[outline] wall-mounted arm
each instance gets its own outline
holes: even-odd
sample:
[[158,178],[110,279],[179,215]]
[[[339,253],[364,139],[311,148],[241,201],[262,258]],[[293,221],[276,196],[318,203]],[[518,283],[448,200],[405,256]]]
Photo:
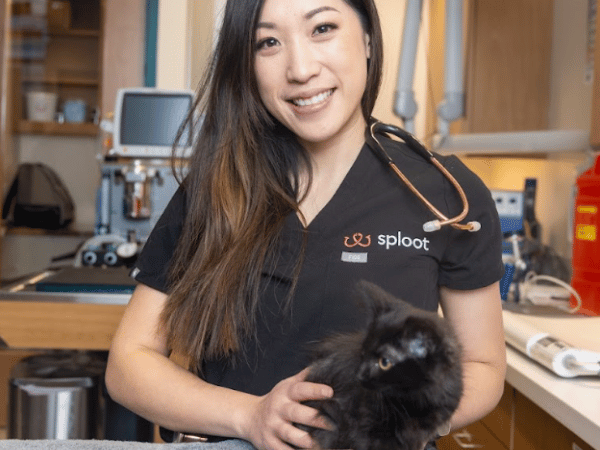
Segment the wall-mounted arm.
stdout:
[[464,115],[463,59],[463,0],[446,0],[445,48],[445,96],[438,108],[438,127],[440,135],[445,136],[449,134],[449,124]]
[[414,133],[414,118],[418,109],[415,100],[413,88],[413,84],[416,60],[418,40],[422,11],[422,0],[407,0],[405,13],[401,53],[396,89],[396,97],[394,107],[394,113],[404,121],[404,128],[409,132]]
[[[442,136],[446,136],[449,131],[449,123],[461,117],[464,112],[463,63],[463,0],[446,0],[445,53],[445,97],[438,107],[439,131]],[[423,0],[407,0],[405,13],[401,53],[396,89],[396,97],[394,107],[395,114],[403,120],[405,129],[414,134],[414,118],[418,109],[415,99],[413,87],[419,32],[422,15]]]

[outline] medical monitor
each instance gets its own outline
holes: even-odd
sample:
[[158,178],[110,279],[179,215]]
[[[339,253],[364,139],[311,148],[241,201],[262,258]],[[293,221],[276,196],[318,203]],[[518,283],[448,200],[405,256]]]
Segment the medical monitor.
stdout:
[[[110,153],[117,156],[141,158],[167,158],[171,156],[178,131],[193,106],[194,92],[190,90],[169,90],[153,88],[126,88],[118,90],[115,105],[115,112],[113,134],[113,149]],[[187,158],[191,152],[191,135],[189,122],[177,144],[177,154]]]

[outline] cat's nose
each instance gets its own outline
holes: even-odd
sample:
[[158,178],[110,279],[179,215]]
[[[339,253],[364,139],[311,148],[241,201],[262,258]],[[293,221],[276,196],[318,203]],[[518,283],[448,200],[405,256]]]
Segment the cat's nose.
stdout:
[[374,371],[378,366],[377,362],[373,364],[363,364],[358,370],[356,375],[358,380],[363,386],[367,387],[371,386],[374,380]]

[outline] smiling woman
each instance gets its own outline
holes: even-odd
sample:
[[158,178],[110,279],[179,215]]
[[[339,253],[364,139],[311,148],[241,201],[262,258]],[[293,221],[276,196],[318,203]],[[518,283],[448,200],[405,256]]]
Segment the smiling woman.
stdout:
[[287,5],[281,2],[267,0],[262,10],[256,33],[256,49],[255,70],[260,96],[265,106],[274,117],[296,135],[304,147],[313,155],[328,152],[352,152],[357,155],[364,142],[363,138],[366,121],[362,113],[360,102],[366,86],[370,39],[356,11],[342,0],[333,1],[330,6],[323,6],[321,1],[311,0],[298,4]]
[[[479,220],[489,233],[458,233],[445,229],[425,237],[421,226],[428,211],[406,190],[364,141],[380,84],[382,67],[382,37],[374,0],[228,0],[216,49],[188,120],[203,116],[188,173],[146,243],[133,271],[138,284],[111,346],[106,383],[113,398],[139,414],[171,430],[199,435],[209,441],[244,440],[261,450],[311,448],[314,444],[305,427],[327,428],[332,425],[304,402],[327,399],[334,395],[330,386],[306,381],[307,345],[331,334],[357,329],[365,319],[352,301],[356,280],[367,279],[417,307],[436,311],[440,301],[465,350],[466,394],[453,421],[455,427],[476,419],[495,406],[503,386],[504,360],[498,281],[502,275],[500,230],[494,203],[482,183],[455,158],[440,158],[466,189],[471,207],[468,220]],[[388,139],[381,141],[397,165],[409,176],[416,176],[427,197],[440,199],[446,214],[461,202],[436,169],[408,153],[405,144]],[[184,355],[190,365],[184,369],[168,359],[172,353]]]

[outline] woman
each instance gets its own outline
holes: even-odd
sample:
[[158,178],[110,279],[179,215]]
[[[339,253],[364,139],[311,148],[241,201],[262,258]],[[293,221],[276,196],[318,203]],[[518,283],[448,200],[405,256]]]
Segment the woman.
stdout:
[[[421,227],[431,214],[365,144],[365,132],[380,84],[383,42],[373,0],[229,0],[212,66],[200,90],[198,108],[205,116],[189,173],[152,233],[132,273],[139,282],[113,341],[106,378],[111,397],[133,411],[169,429],[215,437],[241,439],[260,449],[311,448],[310,436],[293,424],[328,427],[303,400],[327,398],[333,394],[329,386],[305,382],[305,345],[332,332],[351,329],[361,320],[349,301],[354,282],[363,277],[421,308],[435,310],[439,302],[464,347],[465,394],[451,424],[456,428],[479,419],[494,407],[502,392],[505,368],[504,343],[498,283],[502,273],[499,223],[488,189],[454,157],[443,160],[467,191],[472,208],[468,219],[481,221],[482,232],[470,233],[449,228],[426,234]],[[399,143],[382,138],[393,159],[423,192],[446,212],[460,210],[459,199],[440,173]],[[192,372],[185,370],[168,359],[171,352],[187,356]]]

